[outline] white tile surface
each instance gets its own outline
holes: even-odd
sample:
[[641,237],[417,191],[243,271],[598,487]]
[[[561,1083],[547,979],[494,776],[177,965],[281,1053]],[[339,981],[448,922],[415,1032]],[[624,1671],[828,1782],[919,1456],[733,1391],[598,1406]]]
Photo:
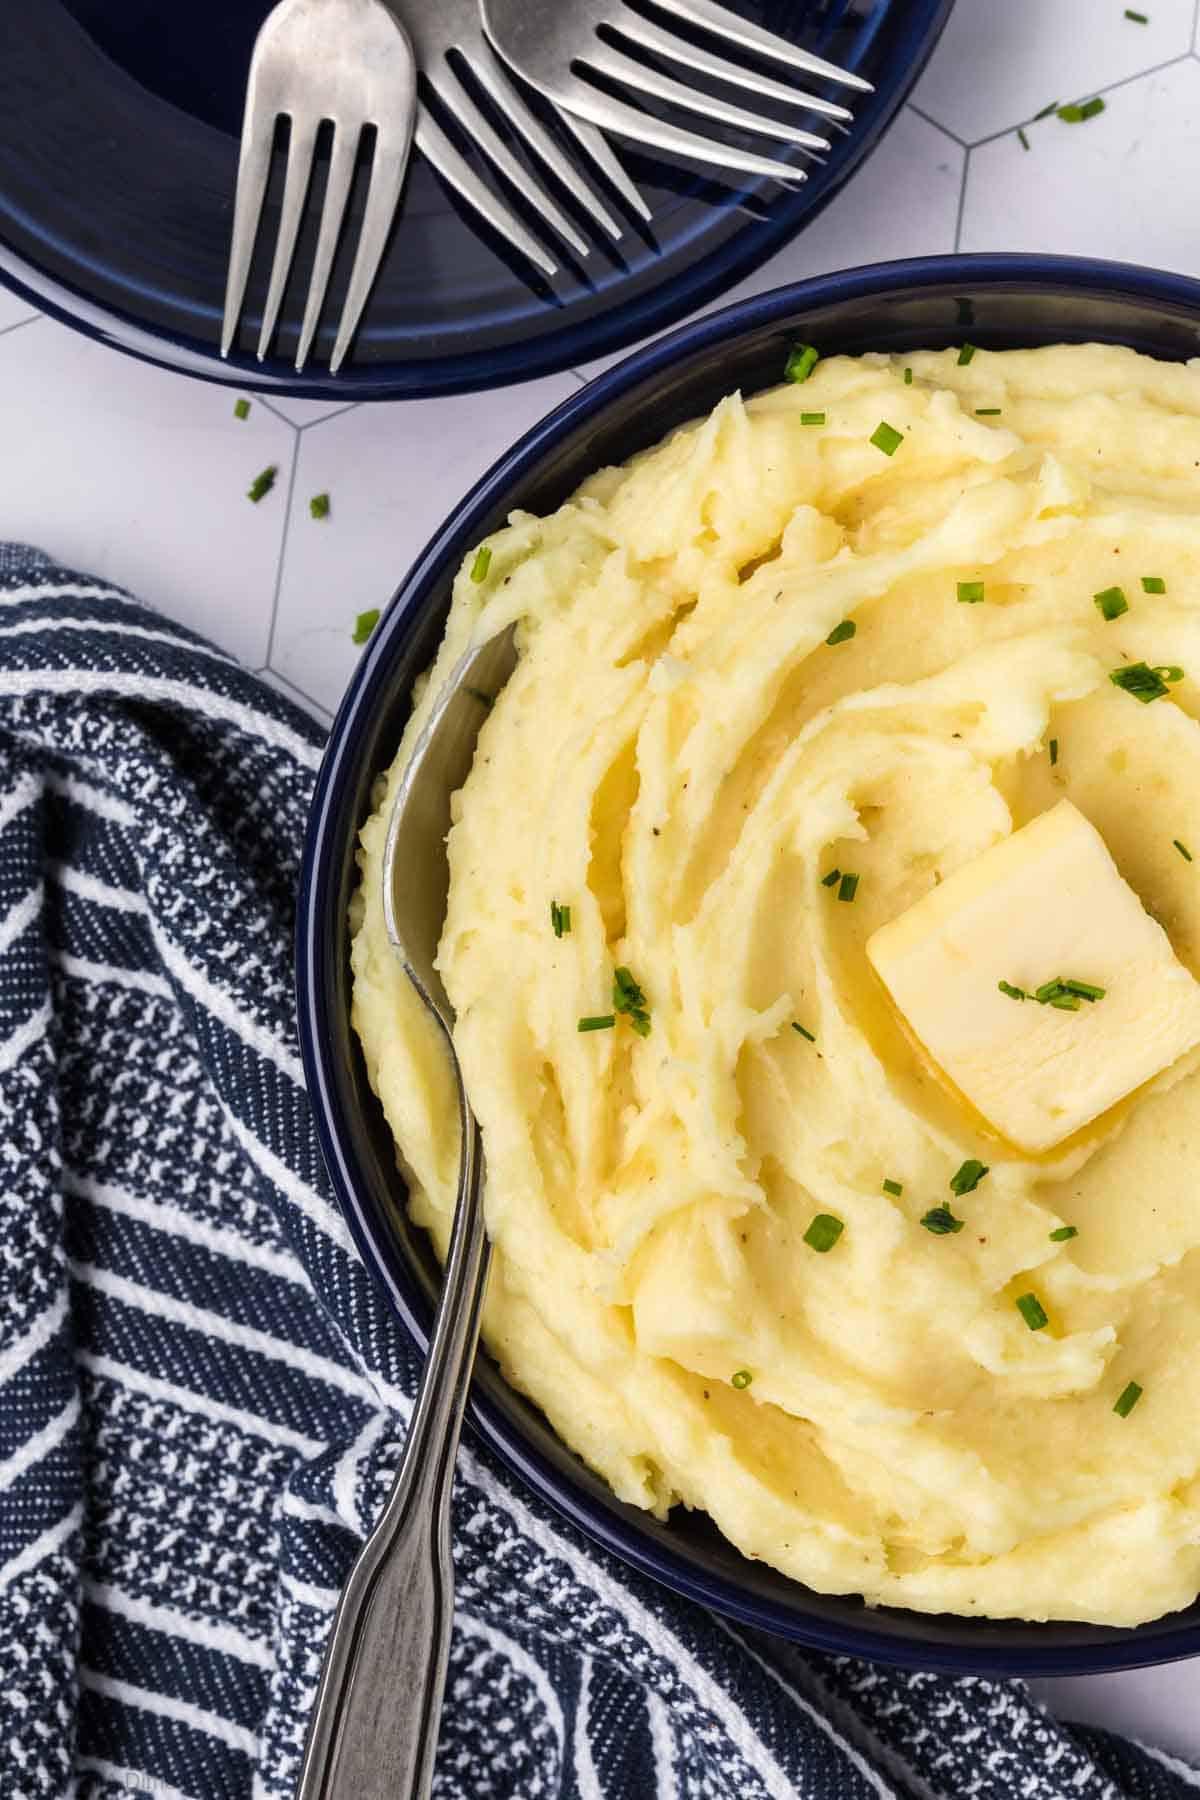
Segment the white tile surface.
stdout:
[[[270,664],[306,696],[332,711],[360,654],[350,635],[357,613],[387,604],[406,569],[453,505],[527,427],[579,388],[575,378],[567,373],[501,392],[489,403],[477,395],[411,403],[398,407],[362,407],[302,432]],[[331,495],[331,516],[314,522],[308,506],[312,497],[324,491]]]
[[[184,379],[122,356],[46,319],[0,336],[0,386],[5,454],[0,493],[0,537],[35,543],[69,565],[102,575],[218,640],[252,667],[265,661],[296,432],[257,403],[244,423],[233,416],[234,397],[221,387]],[[270,463],[280,468],[276,488],[256,506],[245,497],[252,478]]]
[[914,94],[914,104],[969,145],[1028,119],[1050,102],[1083,99],[1119,81],[1183,55],[1190,47],[1194,22],[1194,0],[1137,0],[1132,9],[1147,14],[1147,25],[1125,18],[1124,0],[958,0],[938,49]]
[[1200,62],[1191,56],[1158,72],[1133,79],[1108,93],[1106,112],[1081,124],[1066,124],[1053,116],[1025,128],[1031,148],[1026,152],[1012,131],[970,152],[960,249],[968,251],[1017,248],[1104,256],[1200,273],[1200,222],[1195,183],[1185,172],[1196,164],[1200,135]]
[[[359,655],[349,636],[357,612],[386,603],[414,554],[483,469],[525,428],[576,386],[572,374],[485,396],[345,410],[331,403],[256,399],[244,425],[232,417],[234,395],[137,365],[46,322],[13,330],[29,309],[0,291],[0,534],[37,542],[60,558],[97,571],[183,618],[256,667],[269,660],[268,680],[315,710],[332,710]],[[1130,258],[1200,274],[1200,63],[1190,52],[1198,0],[1132,0],[1151,20],[1144,27],[1124,18],[1124,0],[960,0],[916,96],[918,109],[903,112],[875,157],[809,229],[720,303],[791,279],[881,259],[957,249],[1041,249]],[[1161,1669],[1035,1685],[1062,1716],[1108,1725],[1200,1762],[1200,1660]],[[1078,127],[1047,120],[1026,128],[1032,149],[1022,150],[1014,129],[1046,103],[1105,93],[1106,113]],[[277,489],[256,509],[243,497],[250,478],[270,461],[281,465]],[[328,489],[332,517],[312,522],[307,500]]]

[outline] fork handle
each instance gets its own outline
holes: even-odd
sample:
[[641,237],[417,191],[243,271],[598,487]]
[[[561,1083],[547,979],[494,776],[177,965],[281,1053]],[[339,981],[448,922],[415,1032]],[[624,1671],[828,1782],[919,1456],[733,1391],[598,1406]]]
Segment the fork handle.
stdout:
[[482,1161],[479,1130],[463,1099],[459,1189],[445,1280],[426,1363],[396,1479],[380,1519],[353,1566],[335,1614],[309,1729],[296,1800],[426,1800],[431,1786],[453,1619],[453,1570],[450,1541],[450,1506],[456,1454],[476,1343],[489,1258],[481,1200]]

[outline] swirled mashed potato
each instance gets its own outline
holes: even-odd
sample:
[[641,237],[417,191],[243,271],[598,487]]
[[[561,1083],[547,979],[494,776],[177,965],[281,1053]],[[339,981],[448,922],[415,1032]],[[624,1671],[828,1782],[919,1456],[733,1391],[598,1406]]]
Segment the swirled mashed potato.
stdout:
[[[1091,822],[1185,969],[1200,971],[1200,548],[1200,370],[1094,347],[824,359],[808,381],[721,405],[623,469],[603,469],[550,518],[518,515],[490,540],[490,566],[460,572],[445,640],[363,839],[353,947],[354,1021],[409,1179],[413,1214],[444,1253],[457,1169],[456,1113],[442,1051],[386,942],[378,894],[385,825],[399,767],[437,689],[469,643],[520,620],[518,668],[484,725],[449,840],[451,890],[439,961],[458,1016],[456,1041],[487,1154],[487,1219],[496,1250],[484,1332],[505,1373],[624,1499],[663,1515],[678,1503],[707,1510],[735,1545],[814,1588],[927,1610],[1133,1624],[1192,1602],[1200,1582],[1200,1096],[1194,1051],[1062,1143],[1034,1157],[999,1139],[931,1065],[868,962],[866,941],[956,871],[1064,798]],[[1111,670],[1141,663],[1170,670],[1153,705],[1112,683]],[[844,1226],[832,1249],[805,1240],[817,1212]],[[613,1007],[614,969],[627,969],[645,997]],[[822,879],[835,868],[859,875],[851,904]],[[1117,585],[1129,608],[1109,620],[1092,597]],[[947,1204],[964,1229],[938,1233],[920,1221]],[[961,1194],[950,1183],[973,1160],[989,1172]],[[1014,1301],[1031,1292],[1049,1321],[1041,1329]],[[901,438],[891,455],[871,441],[882,420]],[[571,909],[556,937],[550,903]]]

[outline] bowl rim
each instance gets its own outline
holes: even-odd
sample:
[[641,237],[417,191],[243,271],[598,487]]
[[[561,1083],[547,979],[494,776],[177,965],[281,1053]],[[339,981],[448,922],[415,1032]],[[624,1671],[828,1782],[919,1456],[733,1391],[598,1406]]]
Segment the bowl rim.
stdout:
[[[389,672],[426,609],[484,528],[483,521],[565,435],[683,354],[706,350],[819,305],[950,285],[1053,292],[1068,288],[1178,308],[1195,320],[1200,354],[1200,280],[1170,272],[1097,259],[1037,254],[932,255],[874,264],[811,278],[743,299],[676,328],[602,373],[523,434],[454,506],[404,576],[374,632],[336,714],[315,784],[305,838],[297,906],[296,955],[298,1034],[316,1133],[337,1202],[364,1263],[422,1353],[429,1338],[422,1303],[394,1277],[357,1180],[353,1125],[341,1103],[334,1069],[337,1029],[329,1007],[325,925],[360,819],[347,842],[336,835],[340,814],[359,773],[354,747],[387,695]],[[1164,1663],[1200,1654],[1200,1616],[1188,1608],[1173,1627],[1154,1620],[1132,1628],[1075,1627],[1114,1635],[1075,1645],[1004,1645],[982,1651],[922,1639],[923,1612],[913,1611],[911,1636],[897,1637],[872,1629],[870,1608],[852,1625],[806,1618],[761,1596],[744,1594],[724,1575],[702,1573],[569,1485],[475,1382],[468,1403],[468,1421],[508,1470],[591,1542],[687,1599],[750,1626],[779,1633],[818,1651],[867,1657],[892,1665],[950,1672],[1027,1676],[1100,1673]],[[948,1615],[979,1627],[1007,1622]],[[1072,1621],[1050,1621],[1048,1629],[1071,1629]]]

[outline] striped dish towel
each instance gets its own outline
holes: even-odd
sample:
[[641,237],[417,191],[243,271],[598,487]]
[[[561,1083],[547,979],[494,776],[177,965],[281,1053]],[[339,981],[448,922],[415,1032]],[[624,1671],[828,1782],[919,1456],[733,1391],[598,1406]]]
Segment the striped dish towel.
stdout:
[[[208,644],[109,589],[22,549],[0,547],[0,1258],[0,1793],[4,1800],[154,1794],[168,1800],[290,1796],[335,1595],[394,1469],[417,1372],[408,1343],[352,1251],[318,1157],[293,1034],[292,915],[303,825],[322,740],[312,722]],[[1103,1733],[1051,1722],[1020,1685],[919,1675],[801,1654],[713,1618],[596,1552],[471,1443],[463,1445],[455,1506],[458,1613],[435,1791],[446,1800],[1013,1800],[1166,1800],[1200,1787],[1196,1770]]]

